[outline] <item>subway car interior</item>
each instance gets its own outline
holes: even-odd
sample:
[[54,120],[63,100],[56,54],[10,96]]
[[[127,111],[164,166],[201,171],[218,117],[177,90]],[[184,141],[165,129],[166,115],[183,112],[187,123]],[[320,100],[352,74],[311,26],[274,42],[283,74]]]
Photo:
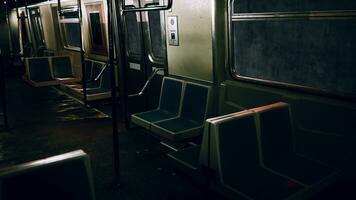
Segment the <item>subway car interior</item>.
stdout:
[[96,200],[181,199],[312,200],[356,199],[356,0],[104,0],[0,0],[0,200]]

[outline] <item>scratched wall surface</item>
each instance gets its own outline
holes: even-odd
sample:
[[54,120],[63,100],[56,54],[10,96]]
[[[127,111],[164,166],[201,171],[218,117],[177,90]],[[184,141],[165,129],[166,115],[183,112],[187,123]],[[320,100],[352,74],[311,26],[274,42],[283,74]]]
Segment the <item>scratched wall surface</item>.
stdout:
[[337,0],[339,1],[331,0],[266,0],[262,1],[258,0],[234,0],[234,12],[239,13],[243,12],[245,13],[268,12],[276,12],[299,11],[314,11],[337,10],[351,10],[356,8],[356,1],[352,0]]
[[233,26],[234,40],[234,66],[237,74],[249,77],[305,86],[309,87],[343,94],[356,95],[356,67],[356,60],[354,56],[356,49],[356,39],[354,36],[356,32],[356,20],[350,20],[277,20],[275,21],[254,21],[234,22]]

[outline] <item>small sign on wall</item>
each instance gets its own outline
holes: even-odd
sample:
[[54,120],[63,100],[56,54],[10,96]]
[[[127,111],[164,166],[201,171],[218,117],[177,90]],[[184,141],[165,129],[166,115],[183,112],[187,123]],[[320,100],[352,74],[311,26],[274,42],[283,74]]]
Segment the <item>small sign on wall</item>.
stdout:
[[178,17],[176,16],[169,16],[167,21],[168,23],[168,37],[169,45],[172,46],[179,46],[179,42],[178,25]]
[[130,61],[129,66],[130,70],[131,69],[140,71],[141,69],[141,65],[136,63],[131,63]]

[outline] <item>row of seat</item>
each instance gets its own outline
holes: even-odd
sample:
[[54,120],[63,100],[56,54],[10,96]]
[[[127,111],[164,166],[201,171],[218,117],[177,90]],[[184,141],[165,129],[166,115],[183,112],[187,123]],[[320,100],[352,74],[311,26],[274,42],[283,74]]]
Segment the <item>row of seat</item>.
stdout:
[[[194,173],[198,173],[202,176],[209,176],[210,186],[227,197],[233,199],[239,198],[244,199],[304,199],[317,192],[331,183],[338,176],[338,172],[334,169],[323,164],[296,153],[294,149],[293,131],[290,113],[290,108],[288,104],[280,102],[275,104],[256,108],[213,118],[206,120],[204,127],[204,133],[201,146],[193,147],[168,154],[169,157],[179,166],[185,170],[189,169]],[[210,172],[206,174],[203,172]]]
[[72,66],[70,56],[55,56],[53,57],[42,57],[26,58],[25,61],[26,73],[23,78],[27,82],[31,85],[35,87],[41,87],[45,86],[58,85],[61,83],[75,82],[80,80],[80,78],[74,76],[74,71]]
[[[111,97],[110,66],[106,63],[89,59],[85,59],[86,85],[87,96],[87,100],[90,101],[106,99]],[[61,88],[66,91],[79,98],[83,98],[83,93],[82,82],[77,82],[75,83],[65,83],[61,84]]]
[[204,121],[208,115],[211,96],[211,87],[209,86],[198,84],[168,77],[164,77],[162,84],[159,104],[157,109],[131,115],[131,120],[136,124],[150,130],[155,133],[167,139],[174,141],[179,141],[197,136],[202,133]]

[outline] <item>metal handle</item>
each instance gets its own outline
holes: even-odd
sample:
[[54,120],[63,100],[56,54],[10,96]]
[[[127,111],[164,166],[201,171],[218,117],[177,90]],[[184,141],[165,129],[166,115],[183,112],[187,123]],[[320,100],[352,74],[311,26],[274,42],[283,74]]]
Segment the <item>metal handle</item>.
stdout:
[[158,74],[159,71],[164,71],[164,68],[156,68],[151,74],[148,79],[139,93],[135,94],[128,95],[128,97],[137,97],[142,95],[145,91],[147,87],[148,86],[155,75]]
[[106,69],[109,65],[110,64],[106,63],[97,76],[92,80],[86,81],[86,83],[89,83],[98,81],[101,77]]
[[106,69],[109,65],[110,64],[105,64],[103,68],[98,75],[94,80],[94,81],[98,81],[103,74]]
[[[133,12],[150,11],[156,11],[167,10],[172,8],[173,0],[168,0],[168,4],[167,5],[159,6],[160,5],[151,6],[154,4],[147,4],[143,7],[139,7],[139,8],[129,5],[131,6],[122,6],[122,12],[124,13]],[[134,8],[131,8],[132,7]]]

